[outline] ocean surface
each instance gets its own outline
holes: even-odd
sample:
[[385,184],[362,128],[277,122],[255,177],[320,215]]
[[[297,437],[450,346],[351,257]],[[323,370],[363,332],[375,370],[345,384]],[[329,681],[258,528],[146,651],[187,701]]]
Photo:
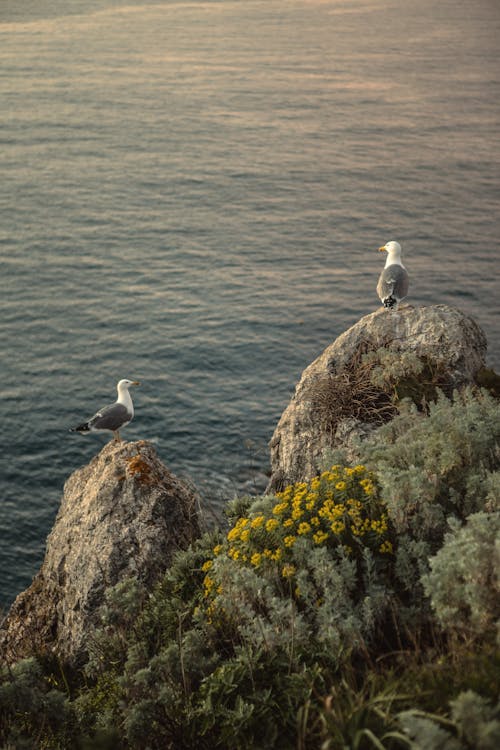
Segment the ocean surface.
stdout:
[[384,259],[376,249],[390,239],[400,240],[411,281],[409,302],[415,305],[450,303],[476,318],[489,338],[489,365],[500,369],[499,284],[500,182],[500,4],[495,0],[228,0],[190,2],[99,0],[0,0],[0,240],[1,262],[0,327],[2,449],[0,453],[0,606],[6,607],[29,583],[39,567],[67,477],[99,451],[107,437],[70,434],[67,429],[115,399],[115,383],[124,376],[143,382],[133,393],[137,414],[123,437],[153,440],[164,463],[199,487],[206,505],[217,512],[229,496],[261,485],[268,466],[268,441],[303,369],[345,329],[379,306],[374,287]]

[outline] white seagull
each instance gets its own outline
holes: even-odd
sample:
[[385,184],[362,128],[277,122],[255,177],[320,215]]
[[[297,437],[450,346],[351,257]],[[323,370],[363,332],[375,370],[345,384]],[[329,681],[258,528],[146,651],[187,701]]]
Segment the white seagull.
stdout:
[[120,441],[119,429],[127,426],[134,416],[134,409],[131,397],[129,391],[129,386],[137,386],[141,384],[137,381],[133,381],[128,379],[123,379],[118,382],[117,386],[118,398],[116,402],[101,409],[92,417],[87,421],[82,423],[75,427],[70,429],[71,432],[76,432],[85,433],[106,430],[112,431],[114,435],[114,440]]
[[379,248],[379,252],[386,251],[387,255],[385,266],[379,278],[377,286],[377,292],[380,299],[385,308],[398,310],[398,303],[408,295],[409,279],[408,274],[401,260],[401,247],[399,243],[395,241],[389,241],[383,246]]

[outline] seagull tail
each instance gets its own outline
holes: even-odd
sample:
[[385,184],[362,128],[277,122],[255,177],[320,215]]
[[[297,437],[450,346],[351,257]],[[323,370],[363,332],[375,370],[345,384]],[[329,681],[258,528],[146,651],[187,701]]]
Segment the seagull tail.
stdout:
[[86,432],[90,431],[89,423],[85,422],[75,427],[69,429],[70,432]]

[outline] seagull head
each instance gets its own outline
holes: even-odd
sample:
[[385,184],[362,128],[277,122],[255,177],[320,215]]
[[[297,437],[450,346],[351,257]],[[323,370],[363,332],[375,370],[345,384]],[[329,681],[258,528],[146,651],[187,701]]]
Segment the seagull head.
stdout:
[[127,389],[132,386],[139,386],[141,382],[137,381],[133,381],[129,379],[123,379],[118,382],[117,387],[118,391],[120,391],[124,389]]
[[396,257],[400,257],[402,251],[401,246],[398,242],[394,241],[389,241],[378,249],[380,253],[384,251],[391,255]]

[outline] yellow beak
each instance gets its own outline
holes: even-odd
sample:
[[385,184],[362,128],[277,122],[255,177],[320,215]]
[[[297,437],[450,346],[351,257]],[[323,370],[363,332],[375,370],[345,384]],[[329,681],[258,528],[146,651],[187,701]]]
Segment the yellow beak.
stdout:
[[379,246],[378,251],[381,252],[386,251],[386,247],[385,245],[380,247]]
[[133,380],[132,385],[139,386],[140,384],[140,382],[138,381],[134,381]]

